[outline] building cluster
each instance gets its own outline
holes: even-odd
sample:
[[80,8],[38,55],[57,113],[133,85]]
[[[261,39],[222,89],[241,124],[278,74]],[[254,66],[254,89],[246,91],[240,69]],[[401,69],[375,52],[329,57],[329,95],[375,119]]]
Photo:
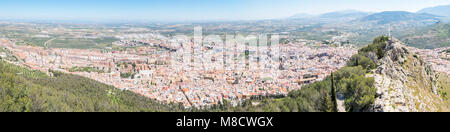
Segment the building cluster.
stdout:
[[434,70],[440,72],[446,73],[449,77],[450,75],[450,47],[444,47],[446,48],[429,49],[415,49],[415,50],[423,59],[424,60],[432,65],[433,69]]
[[[220,103],[223,100],[230,100],[234,105],[254,96],[268,96],[285,95],[290,91],[299,89],[304,85],[319,81],[345,65],[348,59],[357,52],[356,49],[345,47],[330,47],[314,41],[303,41],[279,45],[278,57],[273,57],[275,52],[265,52],[270,50],[261,50],[266,47],[250,46],[242,46],[226,47],[201,45],[198,50],[186,51],[183,47],[194,47],[193,40],[172,42],[171,40],[153,40],[124,41],[144,44],[146,45],[129,50],[108,52],[92,49],[87,50],[54,48],[48,49],[42,47],[18,46],[10,42],[2,42],[1,46],[11,51],[22,63],[20,64],[35,70],[47,71],[54,70],[84,76],[124,90],[129,90],[147,97],[167,103],[181,103],[188,107],[204,107]],[[70,72],[70,69],[76,67],[87,67],[95,69],[95,71],[82,71]],[[130,72],[133,76],[122,76]],[[319,43],[313,46],[309,46],[310,43]]]

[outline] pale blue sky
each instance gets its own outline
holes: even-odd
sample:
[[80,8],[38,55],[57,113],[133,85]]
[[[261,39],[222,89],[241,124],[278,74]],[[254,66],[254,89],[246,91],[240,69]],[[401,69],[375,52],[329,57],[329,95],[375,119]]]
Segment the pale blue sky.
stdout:
[[0,0],[0,17],[5,18],[28,18],[51,19],[76,19],[99,20],[107,20],[111,19],[118,20],[139,20],[162,21],[197,20],[251,20],[262,19],[283,18],[300,13],[317,14],[348,9],[374,12],[398,10],[415,12],[423,8],[440,5],[450,5],[450,0]]

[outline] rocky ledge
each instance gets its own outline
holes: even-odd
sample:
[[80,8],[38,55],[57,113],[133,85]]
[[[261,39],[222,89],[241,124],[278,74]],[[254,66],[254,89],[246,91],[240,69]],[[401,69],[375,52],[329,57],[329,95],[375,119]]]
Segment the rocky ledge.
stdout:
[[377,89],[377,94],[374,106],[374,112],[420,112],[425,111],[427,112],[440,111],[440,107],[443,102],[439,96],[437,90],[437,86],[435,73],[431,70],[431,66],[427,64],[416,54],[409,51],[411,51],[410,47],[405,46],[403,43],[396,39],[392,39],[387,42],[385,50],[385,56],[381,59],[377,61],[377,68],[372,76],[375,78],[375,86]]

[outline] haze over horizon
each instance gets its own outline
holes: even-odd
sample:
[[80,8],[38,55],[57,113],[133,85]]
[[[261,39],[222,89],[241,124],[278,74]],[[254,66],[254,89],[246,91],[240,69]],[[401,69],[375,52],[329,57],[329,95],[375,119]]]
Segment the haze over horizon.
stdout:
[[0,3],[0,17],[8,19],[44,19],[67,20],[75,20],[106,21],[110,20],[127,21],[204,21],[227,20],[251,20],[270,19],[285,18],[297,14],[310,14],[315,15],[329,12],[345,10],[356,10],[368,12],[395,11],[404,11],[415,12],[424,8],[442,5],[450,5],[450,1],[446,0],[379,0],[375,1],[363,0],[342,0],[338,1],[334,0],[246,0],[165,0],[129,0],[125,1],[121,0],[63,0],[2,0]]

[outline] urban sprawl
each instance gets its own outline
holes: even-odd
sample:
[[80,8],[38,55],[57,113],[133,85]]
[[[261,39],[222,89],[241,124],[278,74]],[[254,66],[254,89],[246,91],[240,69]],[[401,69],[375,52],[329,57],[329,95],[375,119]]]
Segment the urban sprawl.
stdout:
[[[242,42],[234,41],[221,43],[220,41],[209,41],[205,38],[192,38],[176,39],[172,37],[163,37],[157,34],[129,34],[116,37],[121,41],[114,42],[113,45],[137,47],[121,51],[94,49],[76,49],[54,48],[20,45],[15,45],[15,40],[5,39],[0,40],[1,49],[8,51],[12,56],[16,57],[18,61],[10,61],[10,63],[49,73],[50,70],[79,75],[125,90],[129,90],[144,96],[166,103],[181,103],[187,107],[205,107],[220,103],[223,100],[229,100],[235,105],[254,96],[285,96],[290,91],[299,89],[304,85],[319,81],[345,65],[352,55],[357,54],[357,49],[350,46],[331,46],[319,41],[298,39],[285,44],[274,44],[264,46],[258,45],[261,41],[246,41]],[[432,63],[435,70],[449,74],[450,68],[448,48],[442,48],[433,50],[416,50],[428,61]],[[9,54],[0,51],[0,58],[7,58]]]

